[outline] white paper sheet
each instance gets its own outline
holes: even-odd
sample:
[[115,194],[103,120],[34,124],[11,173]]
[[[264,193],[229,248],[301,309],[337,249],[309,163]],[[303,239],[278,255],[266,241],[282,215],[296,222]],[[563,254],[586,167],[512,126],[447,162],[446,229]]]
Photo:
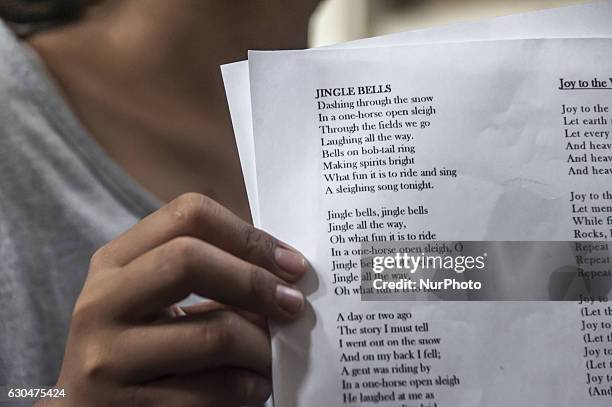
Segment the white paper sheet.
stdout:
[[[612,240],[609,210],[612,206],[612,113],[612,39],[498,41],[300,52],[253,52],[249,57],[257,178],[261,227],[302,249],[317,271],[301,286],[310,298],[305,318],[273,330],[275,407],[330,406],[499,406],[611,406],[612,399],[612,333],[609,303],[580,305],[574,302],[444,303],[362,302],[353,291],[360,283],[344,280],[358,276],[359,257],[351,254],[362,246],[354,241],[368,237],[365,246],[382,237],[413,240]],[[422,212],[398,216],[399,226],[381,216],[385,207]],[[349,107],[348,103],[384,101],[385,105]],[[376,333],[387,326],[407,333]],[[344,212],[346,220],[325,220],[333,213],[337,219]],[[380,118],[363,118],[363,114],[381,114]],[[372,164],[368,171],[360,166],[363,161]],[[356,266],[337,265],[352,260]],[[323,95],[326,89],[336,96]]]
[[[584,5],[580,5],[497,18],[492,20],[465,23],[366,39],[338,45],[330,48],[345,48],[368,47],[408,44],[506,39],[549,38],[571,37],[580,38],[612,36],[612,1],[607,0]],[[222,71],[235,134],[240,156],[248,196],[255,225],[259,225],[259,210],[252,128],[251,109],[251,97],[250,93],[247,60],[222,66]]]

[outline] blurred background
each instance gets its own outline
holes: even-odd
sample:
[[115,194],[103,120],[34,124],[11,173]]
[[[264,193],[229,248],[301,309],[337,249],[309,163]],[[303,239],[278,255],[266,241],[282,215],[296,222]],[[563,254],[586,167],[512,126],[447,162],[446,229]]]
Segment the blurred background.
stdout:
[[312,24],[310,43],[312,47],[323,46],[356,39],[384,34],[452,23],[506,15],[523,12],[588,2],[591,0],[326,0],[319,9],[313,19]]

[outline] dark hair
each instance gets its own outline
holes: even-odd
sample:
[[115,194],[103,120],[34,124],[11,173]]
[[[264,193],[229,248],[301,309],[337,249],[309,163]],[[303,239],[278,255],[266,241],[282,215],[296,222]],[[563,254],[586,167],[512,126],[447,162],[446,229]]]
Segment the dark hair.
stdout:
[[92,0],[0,0],[0,18],[9,22],[19,24],[29,24],[50,22],[67,20],[75,17],[79,15],[87,5],[91,4]]

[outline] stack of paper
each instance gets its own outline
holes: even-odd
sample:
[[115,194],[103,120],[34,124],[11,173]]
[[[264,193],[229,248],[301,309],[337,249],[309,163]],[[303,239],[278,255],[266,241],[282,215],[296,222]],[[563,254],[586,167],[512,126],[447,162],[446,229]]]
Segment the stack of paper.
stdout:
[[[589,4],[364,40],[324,49],[249,53],[249,61],[223,66],[223,75],[255,225],[298,247],[308,257],[316,271],[301,287],[308,296],[307,316],[292,324],[273,327],[275,407],[334,406],[456,407],[463,406],[612,406],[612,305],[609,301],[611,272],[609,243],[612,236],[612,1]],[[553,252],[549,246],[524,245],[495,252],[498,272],[483,279],[495,296],[459,295],[459,299],[484,299],[493,301],[389,301],[383,296],[366,302],[368,259],[386,247],[439,242],[575,242]],[[535,301],[558,298],[550,293],[575,285],[575,275],[591,294],[566,301]],[[555,269],[543,279],[535,277],[544,263]]]

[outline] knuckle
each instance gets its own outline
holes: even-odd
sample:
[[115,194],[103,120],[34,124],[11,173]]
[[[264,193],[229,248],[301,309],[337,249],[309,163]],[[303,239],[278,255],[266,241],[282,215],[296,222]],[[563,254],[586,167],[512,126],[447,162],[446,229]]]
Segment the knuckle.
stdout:
[[162,254],[163,262],[166,266],[162,268],[172,271],[172,274],[177,280],[182,281],[190,278],[191,273],[193,269],[193,265],[197,260],[201,244],[197,239],[189,237],[179,237],[172,240],[168,245],[164,253]]
[[272,290],[274,285],[272,280],[267,270],[253,265],[249,272],[250,291],[252,296],[257,299],[262,299],[267,300],[272,294]]
[[108,259],[108,245],[104,245],[95,251],[90,260],[90,270],[94,270],[98,268],[102,267],[102,265],[106,263]]
[[93,274],[88,275],[86,280],[75,304],[72,309],[71,320],[71,331],[76,331],[81,333],[86,333],[95,326],[108,321],[113,315],[115,308],[109,306],[108,293],[112,291],[115,286],[113,282],[117,280],[117,274],[122,269],[112,268],[105,268],[103,273]]
[[190,237],[183,236],[173,239],[169,245],[167,255],[173,259],[186,260],[190,260],[190,261],[196,257],[199,250],[200,245],[198,240]]
[[206,338],[209,345],[213,352],[217,352],[222,351],[229,352],[237,346],[237,337],[241,329],[241,320],[239,316],[233,312],[227,311],[221,312],[217,323],[207,329]]
[[83,378],[91,382],[96,382],[104,380],[104,379],[114,377],[115,368],[108,351],[102,342],[97,340],[84,345],[80,356],[81,360],[81,366]]
[[210,198],[204,195],[197,193],[185,193],[172,202],[169,206],[169,208],[175,221],[179,223],[187,223],[189,224],[200,221],[208,216],[214,216],[216,209],[217,211],[218,204]]
[[268,234],[250,225],[246,225],[244,234],[245,236],[245,246],[248,255],[258,257],[266,256],[271,258],[273,250],[275,246],[275,239]]
[[87,326],[89,325],[89,317],[90,313],[87,306],[77,304],[73,310],[71,321],[71,329],[77,333],[80,332],[85,331]]
[[71,329],[73,333],[79,335],[88,332],[90,328],[93,324],[99,311],[99,304],[93,300],[90,299],[77,301],[72,313],[71,322]]

